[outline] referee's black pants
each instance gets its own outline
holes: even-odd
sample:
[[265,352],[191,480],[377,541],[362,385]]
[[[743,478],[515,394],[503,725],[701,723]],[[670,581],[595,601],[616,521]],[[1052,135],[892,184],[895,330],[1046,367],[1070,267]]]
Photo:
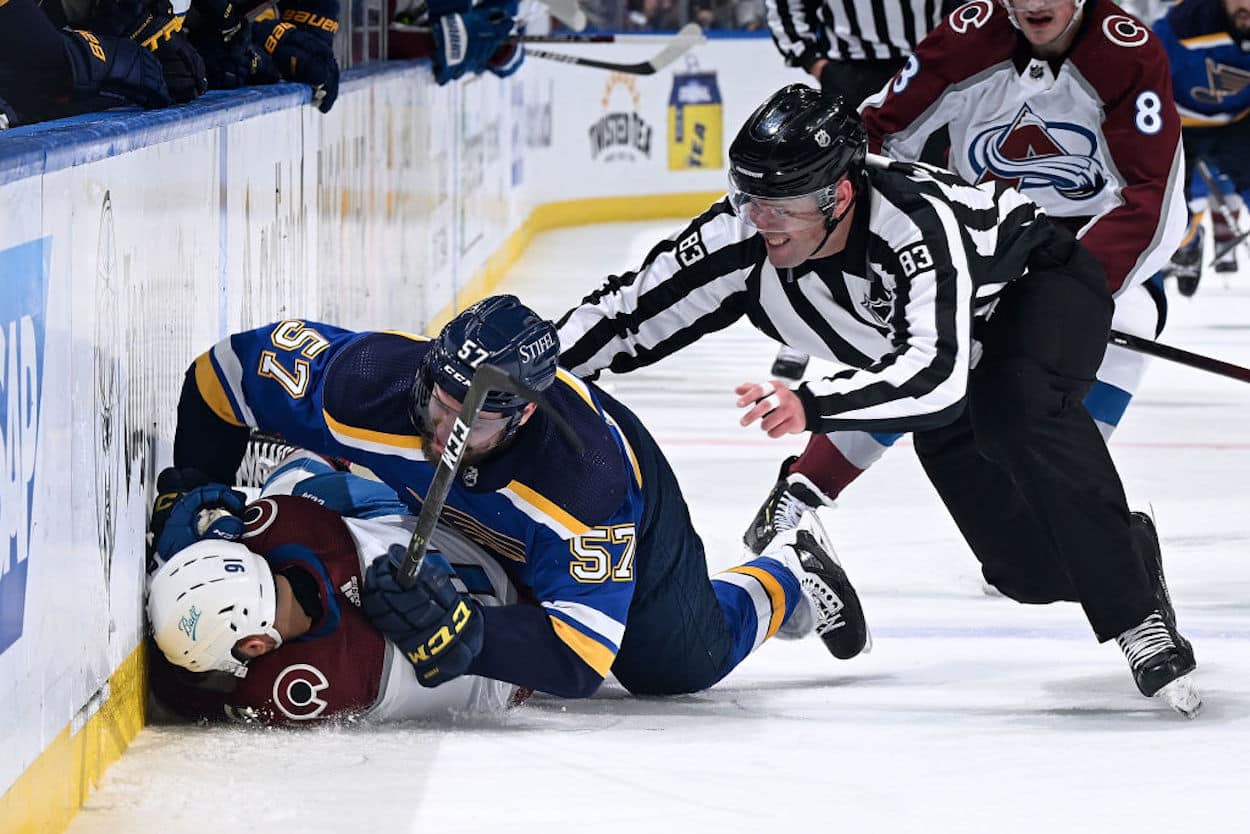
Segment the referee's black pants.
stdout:
[[1113,306],[1101,270],[1086,249],[1074,245],[1060,253],[1052,268],[1034,271],[1005,288],[989,321],[981,323],[976,333],[984,348],[979,363],[971,372],[965,410],[951,425],[914,434],[915,448],[926,472],[982,566],[985,579],[1009,597],[1024,603],[1080,602],[1100,642],[1139,624],[1155,607],[1145,567],[1130,542],[1128,510],[1122,484],[1101,435],[1082,403],[1106,349]]

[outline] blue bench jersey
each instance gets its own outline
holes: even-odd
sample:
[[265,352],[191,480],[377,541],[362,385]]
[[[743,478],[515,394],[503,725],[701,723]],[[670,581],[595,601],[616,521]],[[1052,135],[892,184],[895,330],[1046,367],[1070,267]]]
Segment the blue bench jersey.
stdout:
[[[488,652],[470,672],[562,694],[586,694],[606,676],[619,649],[634,588],[635,538],[643,507],[640,471],[627,441],[601,407],[592,388],[562,370],[546,395],[586,444],[582,455],[575,454],[540,408],[520,430],[508,448],[485,462],[462,468],[447,500],[442,519],[499,558],[520,590],[539,604],[545,617],[536,620],[533,606],[504,606],[487,617],[487,645],[499,634],[499,645],[520,646],[522,654],[556,651],[564,657],[517,656],[516,652]],[[222,423],[280,434],[290,442],[320,453],[344,457],[369,468],[418,512],[436,469],[427,459],[409,413],[411,387],[431,342],[422,337],[394,332],[355,332],[311,321],[287,320],[230,336],[196,359],[190,374],[194,389]]]
[[1175,101],[1185,127],[1211,127],[1242,120],[1250,111],[1250,40],[1239,40],[1230,31],[1221,0],[1184,0],[1156,22],[1153,28],[1165,47],[1171,68]]

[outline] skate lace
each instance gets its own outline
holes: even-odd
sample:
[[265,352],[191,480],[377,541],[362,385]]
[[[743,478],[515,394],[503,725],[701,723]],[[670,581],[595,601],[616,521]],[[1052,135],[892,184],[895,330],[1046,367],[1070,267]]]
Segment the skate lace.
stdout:
[[801,583],[815,606],[816,621],[815,630],[818,636],[848,625],[842,614],[845,605],[835,592],[825,583],[810,575],[805,575]]
[[1176,645],[1160,614],[1156,612],[1148,616],[1141,624],[1122,633],[1116,639],[1132,668],[1137,669],[1148,659],[1167,649],[1175,649]]
[[793,529],[797,527],[804,511],[810,509],[809,505],[797,497],[790,490],[785,490],[778,501],[773,514],[772,522],[774,530],[779,533]]
[[251,439],[248,444],[236,475],[237,486],[260,487],[285,456],[295,448],[281,441],[262,439]]

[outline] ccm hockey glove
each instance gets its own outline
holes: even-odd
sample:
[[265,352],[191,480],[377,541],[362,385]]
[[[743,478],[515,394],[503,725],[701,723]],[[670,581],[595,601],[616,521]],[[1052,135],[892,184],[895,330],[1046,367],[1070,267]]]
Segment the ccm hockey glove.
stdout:
[[405,590],[398,585],[397,574],[406,552],[404,546],[396,544],[371,564],[366,573],[362,602],[363,611],[371,623],[401,649],[416,671],[418,681],[422,686],[435,687],[462,675],[482,649],[485,629],[480,604],[467,595],[459,593],[453,585],[450,572],[435,559],[427,558],[423,563],[412,588]]
[[244,526],[242,515],[246,505],[246,495],[221,484],[207,484],[188,491],[179,498],[172,508],[155,545],[154,559],[158,567],[179,551],[199,540],[211,538],[236,541],[242,537]]

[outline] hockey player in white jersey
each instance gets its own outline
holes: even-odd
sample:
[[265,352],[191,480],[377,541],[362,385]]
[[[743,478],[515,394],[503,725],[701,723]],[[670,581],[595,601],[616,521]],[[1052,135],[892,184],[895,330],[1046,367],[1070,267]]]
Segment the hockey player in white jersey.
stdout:
[[[561,362],[576,373],[626,372],[658,361],[704,335],[746,316],[761,332],[847,369],[791,389],[775,381],[737,387],[744,426],[757,422],[772,438],[805,431],[915,431],[916,448],[934,484],[988,574],[1017,599],[1028,602],[1079,601],[1099,641],[1116,639],[1126,654],[1137,688],[1192,716],[1200,706],[1191,647],[1178,633],[1156,553],[1135,543],[1122,485],[1097,427],[1081,403],[1105,352],[1112,310],[1105,269],[1067,230],[1045,218],[1037,206],[999,180],[972,187],[947,171],[865,155],[867,137],[855,110],[799,84],[777,92],[750,117],[729,149],[731,194],[653,250],[639,270],[613,277],[560,320]],[[774,528],[791,525],[794,513],[778,513]],[[799,497],[788,491],[774,506],[794,505]]]
[[[186,494],[164,528],[166,560],[151,578],[147,605],[156,645],[164,656],[152,653],[151,684],[159,702],[177,714],[193,718],[222,718],[276,724],[305,724],[347,717],[383,721],[493,713],[524,699],[529,692],[499,681],[466,675],[434,690],[420,685],[399,650],[368,623],[360,609],[366,560],[410,539],[414,519],[389,487],[334,468],[312,453],[297,451],[272,474],[261,498],[244,506],[240,495],[218,486],[201,487]],[[456,587],[486,606],[513,603],[517,594],[499,563],[454,530],[440,526],[434,533],[430,558],[441,560],[453,571]],[[177,550],[179,542],[209,536]]]

